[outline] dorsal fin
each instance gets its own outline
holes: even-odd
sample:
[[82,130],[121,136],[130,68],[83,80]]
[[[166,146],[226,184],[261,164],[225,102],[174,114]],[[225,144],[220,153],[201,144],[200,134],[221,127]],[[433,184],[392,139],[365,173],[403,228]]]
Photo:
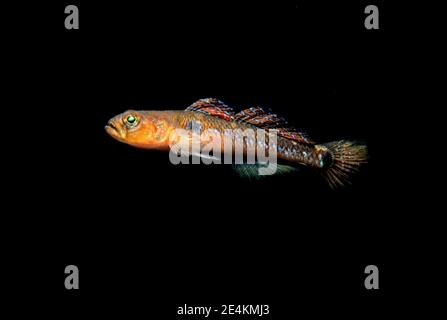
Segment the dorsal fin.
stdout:
[[279,135],[288,139],[304,143],[311,144],[315,144],[315,142],[310,139],[307,134],[294,128],[290,127],[291,128],[279,128],[278,131],[278,135]]
[[218,117],[223,119],[229,121],[233,120],[234,114],[233,109],[217,99],[213,98],[208,98],[204,99],[200,99],[187,108],[185,111],[194,111],[203,113],[212,116]]
[[267,129],[274,129],[278,130],[278,135],[293,140],[304,143],[313,144],[314,142],[309,139],[307,135],[291,127],[288,127],[287,122],[284,118],[280,118],[275,114],[269,112],[265,112],[261,107],[253,107],[244,110],[234,115],[234,120],[250,124],[257,127]]
[[251,124],[258,127],[265,128],[279,128],[287,126],[287,121],[283,118],[278,117],[277,115],[270,112],[265,111],[260,107],[251,107],[253,108],[246,109],[241,111],[235,115],[235,120]]

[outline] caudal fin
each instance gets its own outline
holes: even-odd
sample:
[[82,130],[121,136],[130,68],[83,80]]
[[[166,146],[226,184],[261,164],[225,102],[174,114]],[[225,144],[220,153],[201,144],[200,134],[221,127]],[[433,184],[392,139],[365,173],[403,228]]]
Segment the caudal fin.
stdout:
[[350,180],[353,173],[357,172],[362,164],[366,163],[368,158],[367,149],[365,145],[358,144],[354,142],[343,140],[323,144],[328,150],[332,159],[331,163],[324,169],[323,174],[326,179],[332,188],[344,187],[346,184],[350,184]]

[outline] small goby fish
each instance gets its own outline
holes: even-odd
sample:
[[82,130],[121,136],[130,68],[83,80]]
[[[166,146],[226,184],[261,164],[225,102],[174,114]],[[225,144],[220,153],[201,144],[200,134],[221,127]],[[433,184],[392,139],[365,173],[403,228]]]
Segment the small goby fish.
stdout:
[[[318,144],[314,142],[305,134],[287,126],[287,122],[274,114],[266,112],[261,107],[253,107],[237,113],[234,110],[217,99],[209,98],[200,100],[194,103],[185,110],[159,111],[139,111],[129,110],[112,118],[105,127],[106,132],[117,140],[135,147],[147,149],[156,149],[169,151],[173,141],[180,139],[177,129],[182,129],[187,132],[193,130],[193,123],[199,123],[202,130],[213,129],[216,135],[224,136],[227,129],[233,130],[258,129],[270,130],[275,129],[277,133],[276,149],[278,158],[295,166],[306,166],[314,168],[323,174],[332,188],[343,186],[350,182],[351,175],[358,170],[361,165],[367,162],[367,150],[366,146],[354,142],[343,140],[328,143]],[[232,148],[232,152],[236,150],[247,150],[248,145],[255,143],[249,139],[235,136],[233,145],[242,145],[241,149]],[[233,166],[242,175],[257,175],[256,171],[248,170],[249,166]]]

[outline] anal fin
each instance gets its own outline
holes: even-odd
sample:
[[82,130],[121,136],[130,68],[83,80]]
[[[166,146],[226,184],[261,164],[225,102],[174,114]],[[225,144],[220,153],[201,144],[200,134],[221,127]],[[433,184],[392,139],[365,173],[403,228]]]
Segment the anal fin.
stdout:
[[[254,179],[261,179],[270,175],[278,175],[289,174],[299,170],[298,168],[292,166],[280,164],[275,164],[276,167],[270,167],[265,164],[255,163],[257,164],[234,164],[232,167],[235,172],[239,174],[239,176],[243,178]],[[260,170],[265,169],[264,174],[260,174]],[[271,173],[269,175],[269,169]]]

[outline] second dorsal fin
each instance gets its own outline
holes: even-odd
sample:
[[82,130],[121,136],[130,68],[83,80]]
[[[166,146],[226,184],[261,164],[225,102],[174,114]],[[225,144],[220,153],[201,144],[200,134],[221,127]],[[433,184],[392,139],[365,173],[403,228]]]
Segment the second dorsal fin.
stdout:
[[278,115],[268,112],[264,111],[261,107],[253,107],[244,110],[234,115],[234,120],[242,122],[247,123],[260,128],[270,129],[274,129],[278,130],[278,135],[293,140],[304,143],[313,144],[314,142],[308,138],[308,136],[304,133],[299,131],[292,127],[289,127],[286,120],[277,116]]
[[312,144],[314,143],[306,134],[293,128],[288,126],[287,121],[283,118],[278,117],[276,114],[264,111],[261,107],[254,107],[243,110],[236,114],[233,109],[217,99],[213,98],[208,98],[204,99],[200,99],[188,107],[185,111],[191,111],[198,112],[223,119],[227,121],[237,121],[250,124],[257,127],[265,129],[274,129],[278,130],[278,135],[288,139],[303,143]]
[[249,123],[255,126],[265,128],[275,128],[282,127],[287,124],[286,120],[284,118],[280,118],[275,114],[269,112],[265,112],[261,107],[252,107],[241,111],[235,115],[235,120],[238,121]]
[[212,116],[218,117],[223,119],[229,121],[233,120],[234,114],[233,109],[217,99],[213,98],[208,98],[204,99],[200,99],[187,108],[185,111],[194,111],[203,113]]

